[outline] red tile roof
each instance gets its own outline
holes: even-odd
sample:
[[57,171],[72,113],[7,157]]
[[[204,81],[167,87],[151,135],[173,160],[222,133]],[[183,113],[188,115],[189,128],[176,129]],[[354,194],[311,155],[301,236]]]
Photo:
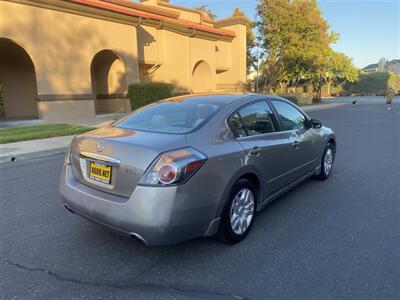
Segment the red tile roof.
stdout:
[[130,16],[139,17],[146,19],[161,21],[172,24],[184,26],[188,28],[221,36],[235,38],[235,33],[229,30],[212,28],[212,27],[180,19],[178,19],[172,15],[168,16],[168,12],[165,12],[165,9],[159,9],[163,11],[159,13],[148,12],[151,11],[157,12],[157,8],[149,9],[149,6],[137,3],[124,3],[120,0],[69,0],[67,1],[96,8],[105,10]]

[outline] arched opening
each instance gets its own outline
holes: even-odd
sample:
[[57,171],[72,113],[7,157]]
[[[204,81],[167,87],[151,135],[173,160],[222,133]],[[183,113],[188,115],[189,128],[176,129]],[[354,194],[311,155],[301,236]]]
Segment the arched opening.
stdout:
[[117,112],[121,110],[118,100],[114,101],[111,100],[126,98],[127,87],[126,68],[124,63],[120,57],[114,52],[110,50],[102,50],[95,55],[92,61],[91,68],[92,92],[96,99],[96,114],[103,113]]
[[192,89],[193,93],[199,93],[212,92],[213,90],[213,75],[210,67],[209,64],[204,61],[199,61],[195,66],[193,70],[192,77]]
[[21,47],[9,39],[4,38],[0,38],[0,85],[2,88],[4,112],[4,115],[0,117],[21,119],[20,118],[38,118],[38,108],[36,100],[37,96],[37,88],[35,70],[34,64],[26,51]]

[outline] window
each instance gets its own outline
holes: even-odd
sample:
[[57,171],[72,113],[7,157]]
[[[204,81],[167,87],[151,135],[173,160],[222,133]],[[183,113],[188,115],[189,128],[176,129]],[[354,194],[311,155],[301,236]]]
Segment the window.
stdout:
[[167,133],[182,134],[190,132],[198,128],[212,117],[221,107],[219,103],[196,101],[184,101],[182,102],[163,102],[152,105],[136,111],[134,114],[116,125],[116,127],[134,130],[162,133]]
[[277,111],[283,126],[282,130],[297,130],[306,128],[306,117],[297,109],[293,106],[289,104],[282,101],[274,100],[272,100],[272,103]]
[[229,119],[230,124],[237,133],[238,137],[259,135],[260,134],[270,133],[275,131],[273,120],[273,114],[270,108],[266,102],[256,102],[258,103],[251,104],[241,109],[236,113],[232,115]]
[[239,113],[236,113],[231,116],[230,116],[228,121],[234,130],[238,137],[242,137],[247,136],[246,131],[244,128],[244,126],[238,114]]

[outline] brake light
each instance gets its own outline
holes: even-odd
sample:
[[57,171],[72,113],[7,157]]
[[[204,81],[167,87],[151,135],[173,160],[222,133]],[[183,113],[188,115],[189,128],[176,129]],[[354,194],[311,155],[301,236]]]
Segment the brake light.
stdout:
[[206,160],[206,156],[200,152],[192,148],[184,148],[160,154],[160,155],[151,165],[140,180],[139,184],[144,185],[148,185],[161,186],[181,184],[187,181],[193,174],[199,170]]
[[169,184],[175,181],[175,180],[177,176],[177,168],[172,165],[168,164],[163,166],[158,170],[157,175],[160,182],[164,184]]

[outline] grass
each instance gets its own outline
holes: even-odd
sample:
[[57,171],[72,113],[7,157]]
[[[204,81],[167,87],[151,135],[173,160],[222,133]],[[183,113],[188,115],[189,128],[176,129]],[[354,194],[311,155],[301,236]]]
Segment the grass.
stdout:
[[87,132],[96,128],[77,125],[61,124],[48,124],[44,125],[20,126],[0,128],[0,144],[23,141],[63,136],[78,134]]

